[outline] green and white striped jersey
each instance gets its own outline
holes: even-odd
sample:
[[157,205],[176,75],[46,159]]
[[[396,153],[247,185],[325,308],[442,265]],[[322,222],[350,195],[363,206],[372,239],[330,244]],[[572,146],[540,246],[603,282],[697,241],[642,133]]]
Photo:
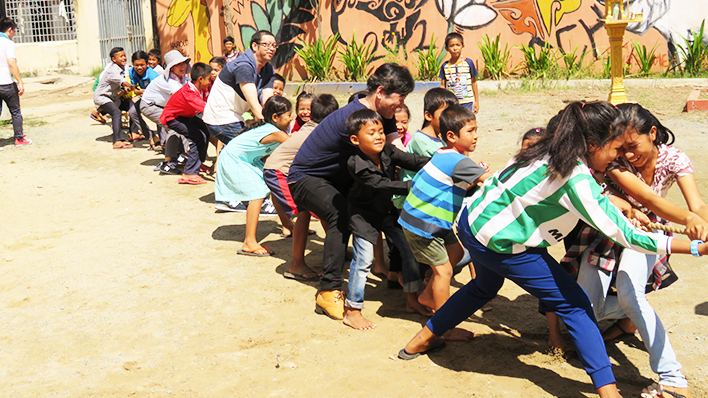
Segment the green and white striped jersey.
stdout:
[[568,177],[551,180],[547,177],[548,158],[533,162],[525,167],[513,164],[486,180],[484,186],[473,195],[467,206],[468,221],[471,231],[479,242],[499,253],[509,254],[522,252],[533,247],[547,247],[560,242],[575,227],[579,218],[625,248],[630,248],[645,253],[670,253],[671,237],[642,231],[634,227],[630,222],[602,193],[602,188],[596,183],[587,165],[580,160]]

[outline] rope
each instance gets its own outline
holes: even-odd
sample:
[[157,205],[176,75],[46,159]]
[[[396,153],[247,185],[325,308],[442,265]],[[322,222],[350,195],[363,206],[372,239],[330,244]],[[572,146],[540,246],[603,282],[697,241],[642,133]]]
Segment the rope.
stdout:
[[655,229],[671,233],[686,234],[686,230],[685,226],[676,226],[666,225],[658,223],[652,223],[654,222],[644,225],[648,228],[651,229]]

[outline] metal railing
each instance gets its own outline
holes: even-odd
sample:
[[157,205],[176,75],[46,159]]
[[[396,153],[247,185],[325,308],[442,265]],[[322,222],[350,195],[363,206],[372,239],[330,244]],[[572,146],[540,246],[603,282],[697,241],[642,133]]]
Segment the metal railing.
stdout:
[[5,0],[5,15],[15,21],[17,25],[16,36],[12,39],[16,43],[33,43],[57,41],[76,40],[76,26],[73,0]]

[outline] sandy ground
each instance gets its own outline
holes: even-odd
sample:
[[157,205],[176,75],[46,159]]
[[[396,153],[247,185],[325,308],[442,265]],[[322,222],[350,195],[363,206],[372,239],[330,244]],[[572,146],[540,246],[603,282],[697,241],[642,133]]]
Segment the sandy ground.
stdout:
[[[596,396],[589,379],[573,354],[567,359],[546,354],[547,331],[544,318],[536,312],[537,300],[508,282],[498,297],[462,324],[478,332],[472,343],[450,343],[445,350],[410,362],[396,360],[396,353],[427,319],[406,312],[401,291],[390,291],[378,277],[370,276],[364,314],[379,324],[375,330],[361,333],[313,312],[317,284],[288,281],[281,276],[291,258],[291,241],[279,237],[277,218],[261,218],[257,237],[277,253],[273,258],[259,259],[235,255],[244,234],[245,214],[214,212],[213,184],[182,187],[173,176],[160,176],[151,170],[161,159],[147,149],[111,150],[110,129],[87,118],[91,104],[90,79],[65,77],[64,85],[31,83],[22,101],[31,147],[14,148],[10,126],[0,128],[0,275],[0,395],[11,397],[62,396],[66,397],[115,396],[161,397],[288,396],[402,397],[423,396],[567,397]],[[708,396],[708,306],[706,260],[677,255],[671,260],[681,279],[669,289],[651,294],[649,298],[666,326],[695,398]],[[483,90],[479,117],[480,141],[475,159],[487,161],[497,171],[517,149],[522,131],[542,124],[572,99],[606,99],[607,87],[589,89],[495,92]],[[628,96],[649,106],[677,135],[677,145],[692,157],[699,186],[708,197],[708,113],[681,113],[691,87],[628,89]],[[630,337],[607,346],[621,390],[625,397],[634,397],[655,378],[640,340]],[[324,233],[318,224],[308,247],[307,262],[314,267],[320,267]],[[413,127],[421,122],[422,95],[414,94],[408,100],[414,114]],[[453,283],[455,290],[470,279],[466,270]],[[668,198],[684,206],[678,188]]]

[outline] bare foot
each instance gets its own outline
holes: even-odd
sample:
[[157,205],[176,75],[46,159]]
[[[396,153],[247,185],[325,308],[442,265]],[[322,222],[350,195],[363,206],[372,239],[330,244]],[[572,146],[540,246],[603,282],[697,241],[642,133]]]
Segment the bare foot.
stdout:
[[244,244],[242,246],[242,251],[249,253],[256,254],[266,254],[270,253],[269,249],[259,245],[260,246],[255,246],[251,247]]
[[422,305],[429,308],[435,308],[435,303],[433,299],[432,294],[430,291],[426,290],[418,297],[418,302]]
[[555,350],[555,349],[563,351],[565,350],[565,343],[562,337],[558,336],[550,336],[547,343],[550,348]]
[[290,267],[288,271],[289,272],[294,275],[298,275],[303,277],[306,279],[313,279],[321,277],[322,273],[317,272],[308,267],[306,264],[296,264],[293,262]]
[[622,337],[629,334],[633,334],[637,332],[637,328],[629,318],[623,318],[617,321],[602,333],[603,339],[607,341]]
[[642,391],[641,398],[672,398],[676,396],[668,392],[679,394],[686,398],[690,398],[690,392],[688,388],[667,387],[662,385],[653,384]]
[[434,335],[426,325],[422,330],[417,333],[407,344],[404,349],[406,353],[411,354],[419,353],[427,351],[431,347],[435,346],[442,338]]
[[417,293],[407,293],[406,311],[410,313],[416,313],[420,314],[424,316],[433,316],[433,311],[429,308],[419,303],[417,297]]
[[467,341],[471,340],[474,336],[475,332],[474,330],[470,330],[458,327],[449,330],[443,334],[443,338],[447,341]]
[[358,330],[370,330],[376,327],[378,325],[368,320],[363,317],[360,310],[351,308],[345,307],[345,310],[343,322],[346,325]]

